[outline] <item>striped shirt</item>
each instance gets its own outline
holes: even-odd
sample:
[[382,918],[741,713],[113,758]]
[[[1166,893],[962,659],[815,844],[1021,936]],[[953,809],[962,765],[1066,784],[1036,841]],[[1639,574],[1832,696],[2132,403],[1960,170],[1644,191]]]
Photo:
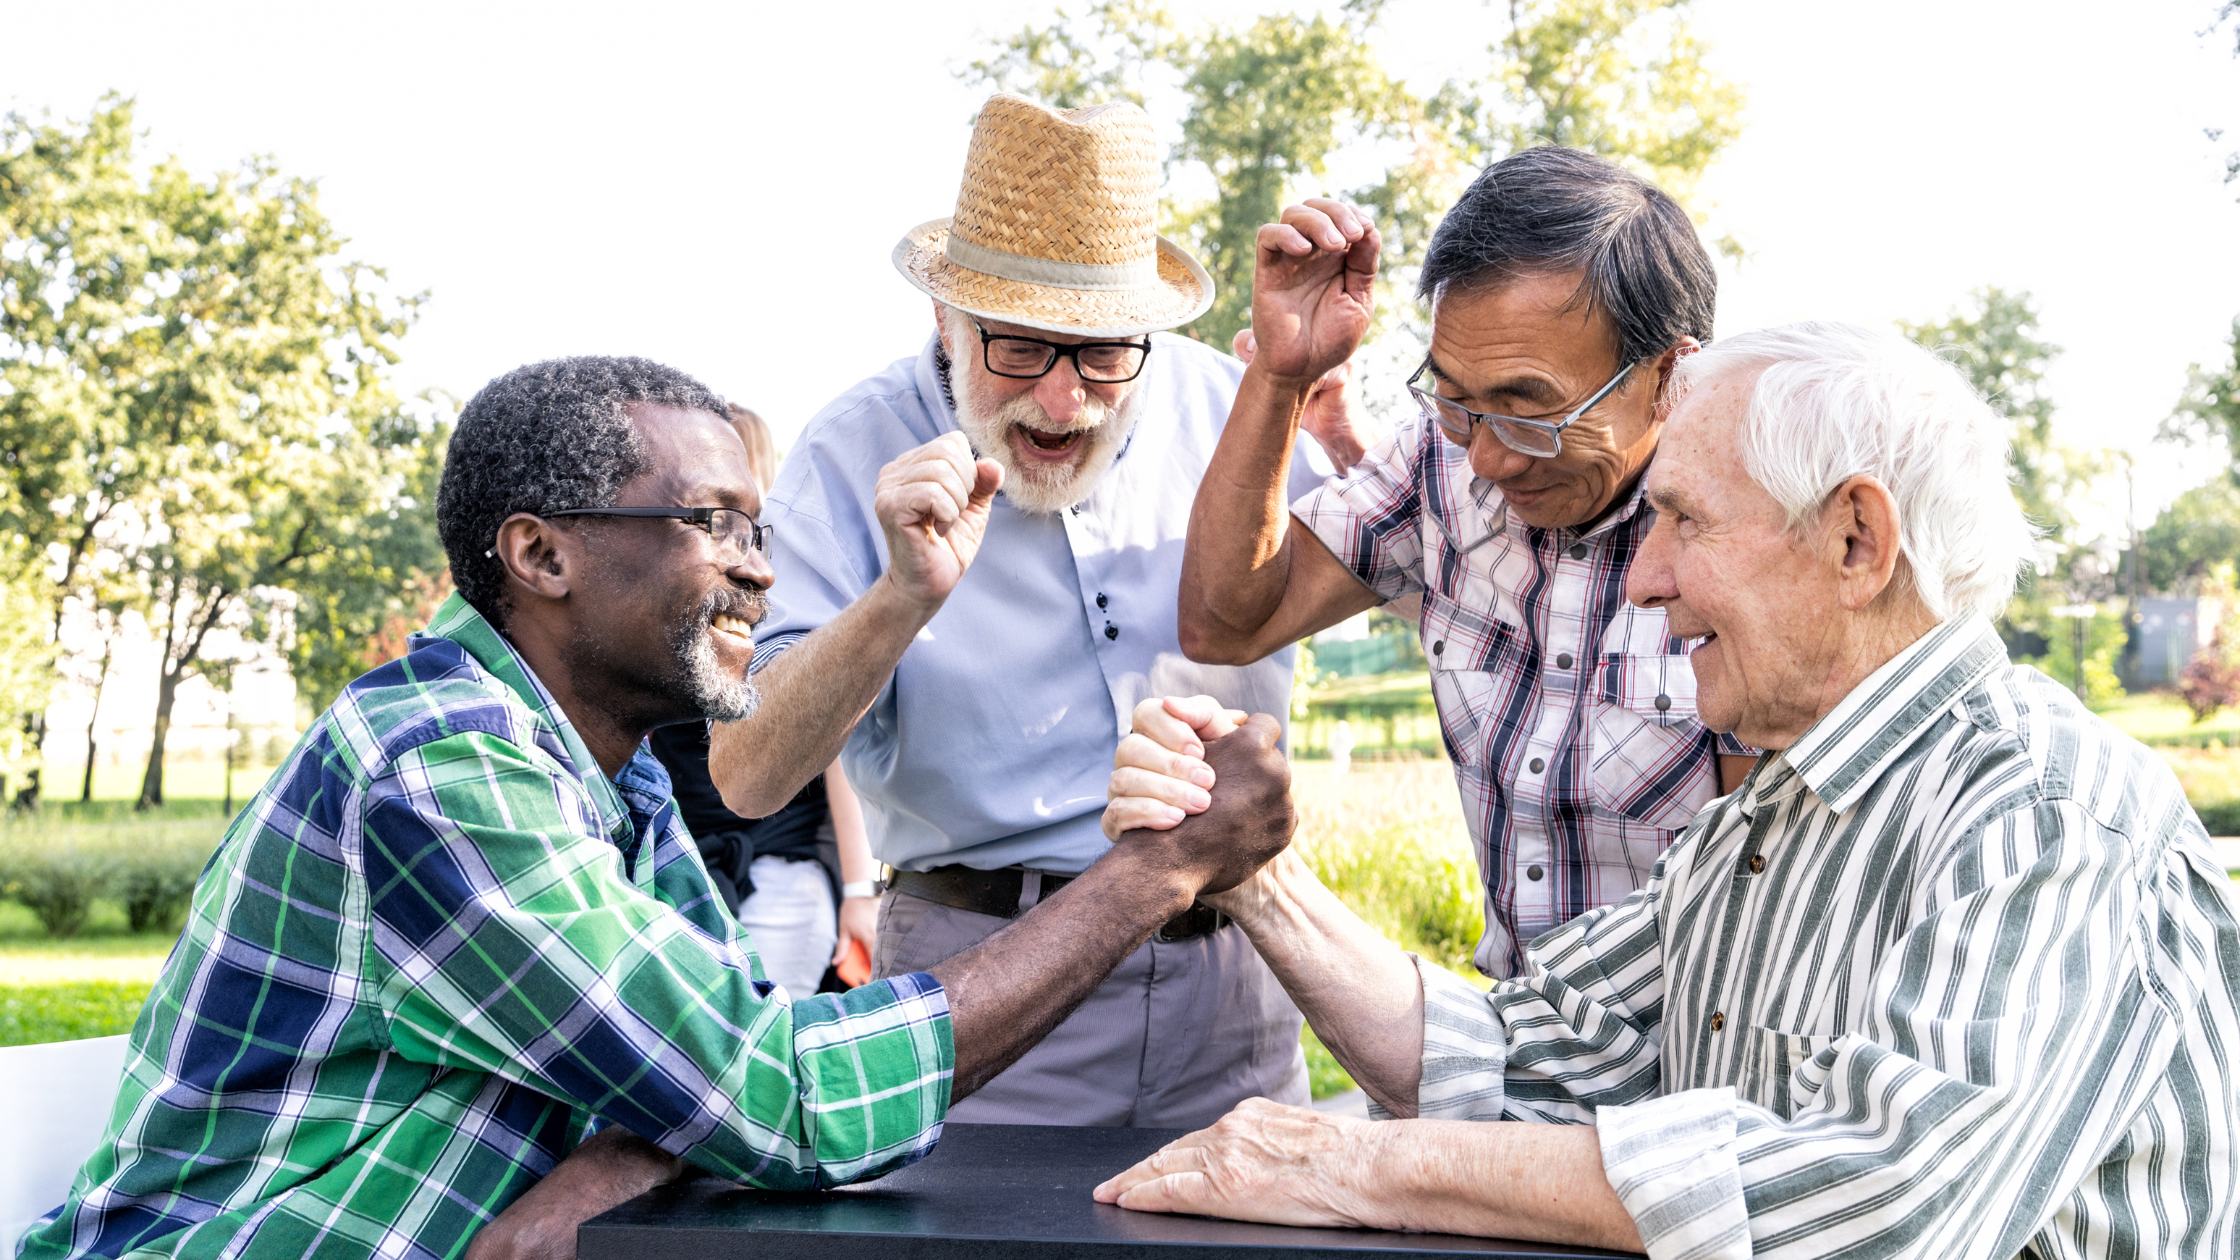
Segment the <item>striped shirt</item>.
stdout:
[[1989,623],[1975,618],[1941,625],[1867,679],[1784,753],[1766,756],[1740,791],[1715,803],[1668,852],[1641,893],[1534,941],[1529,972],[1484,994],[1426,965],[1422,1116],[1598,1124],[1605,1170],[1654,1257],[1928,1256],[1935,1257],[2234,1256],[2240,1224],[2234,1057],[2240,1047],[2240,903],[2168,767],[2035,670],[2010,666]]
[[1531,938],[1594,908],[1618,902],[1645,883],[1656,859],[1719,788],[1717,754],[1753,751],[1697,721],[1695,679],[1682,642],[1669,635],[1664,610],[1637,608],[1625,596],[1626,571],[1656,518],[1637,485],[1612,511],[1581,529],[1530,527],[1511,517],[1499,489],[1474,475],[1465,450],[1421,418],[1412,418],[1348,473],[1293,505],[1293,514],[1361,580],[1385,600],[1423,593],[1421,630],[1436,704],[1486,888],[1486,931],[1474,954],[1479,970],[1497,977],[1517,974]]
[[224,836],[194,895],[190,921],[137,1020],[106,1138],[78,1173],[65,1204],[23,1239],[21,1256],[449,1257],[567,1153],[594,1122],[619,1124],[718,1175],[771,1188],[804,1190],[886,1173],[929,1152],[941,1131],[953,1059],[945,993],[929,975],[900,976],[839,995],[792,999],[765,980],[747,937],[717,901],[658,764],[643,750],[610,782],[529,667],[475,610],[454,594],[409,654],[351,683]]

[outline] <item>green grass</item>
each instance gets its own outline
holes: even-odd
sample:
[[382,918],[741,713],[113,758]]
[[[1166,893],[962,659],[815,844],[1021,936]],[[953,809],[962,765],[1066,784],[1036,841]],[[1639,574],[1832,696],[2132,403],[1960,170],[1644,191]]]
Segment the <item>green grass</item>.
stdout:
[[[219,760],[174,758],[166,761],[164,787],[167,804],[206,800],[210,810],[217,810],[224,796],[224,764]],[[95,766],[94,801],[134,801],[138,797],[145,769],[144,759],[130,759],[112,766],[105,758]],[[83,779],[83,761],[75,763],[50,763],[42,777],[45,806],[78,801]],[[258,790],[275,768],[263,765],[243,765],[233,771],[234,800],[237,808]]]
[[2222,709],[2204,722],[2195,724],[2191,711],[2175,697],[2165,693],[2147,692],[2125,696],[2096,708],[2100,716],[2121,731],[2151,746],[2184,747],[2220,746],[2240,748],[2240,709]]
[[0,986],[0,1047],[109,1036],[129,1032],[152,986],[147,983],[107,980],[70,983]]

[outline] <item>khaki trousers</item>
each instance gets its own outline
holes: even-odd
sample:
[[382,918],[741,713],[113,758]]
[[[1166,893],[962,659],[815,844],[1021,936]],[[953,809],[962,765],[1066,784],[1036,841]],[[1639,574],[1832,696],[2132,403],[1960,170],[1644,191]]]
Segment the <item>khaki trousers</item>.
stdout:
[[[1052,1033],[986,1086],[950,1109],[949,1118],[961,1122],[1181,1128],[1205,1128],[1249,1096],[1304,1106],[1310,1098],[1300,1041],[1302,1018],[1241,928],[1231,926],[1209,935],[1168,944],[1152,941],[1137,949]],[[1009,920],[946,906],[894,891],[882,900],[874,973],[880,977],[927,970],[1003,928]]]

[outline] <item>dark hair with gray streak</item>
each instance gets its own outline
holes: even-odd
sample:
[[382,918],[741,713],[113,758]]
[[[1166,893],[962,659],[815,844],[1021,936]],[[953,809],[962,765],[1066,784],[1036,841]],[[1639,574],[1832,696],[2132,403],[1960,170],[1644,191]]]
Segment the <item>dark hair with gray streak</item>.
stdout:
[[501,629],[505,622],[504,569],[490,552],[500,525],[513,514],[613,506],[621,485],[648,470],[648,457],[625,407],[638,401],[727,414],[725,401],[689,375],[642,358],[585,356],[552,360],[518,368],[491,381],[464,407],[452,435],[437,498],[437,524],[457,590],[470,603]]
[[1717,283],[1713,266],[1687,213],[1661,189],[1604,158],[1573,149],[1550,146],[1524,150],[1485,168],[1442,221],[1434,236],[1421,272],[1419,295],[1435,303],[1450,290],[1502,284],[1525,275],[1583,271],[1582,297],[1608,314],[1618,337],[1620,363],[1655,358],[1687,335],[1707,345],[1712,339]]

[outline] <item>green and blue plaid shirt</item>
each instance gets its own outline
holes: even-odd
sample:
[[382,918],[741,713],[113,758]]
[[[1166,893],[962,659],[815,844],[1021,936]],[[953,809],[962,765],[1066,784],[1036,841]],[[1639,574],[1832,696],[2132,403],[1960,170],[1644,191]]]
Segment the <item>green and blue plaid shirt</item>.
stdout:
[[804,1190],[883,1174],[925,1155],[939,1139],[954,1054],[944,991],[923,973],[789,1002],[764,979],[747,937],[717,901],[658,764],[643,751],[610,783],[526,664],[478,613],[454,595],[407,656],[353,682],[228,831],[196,890],[189,924],[138,1019],[106,1138],[75,1179],[67,1202],[24,1239],[21,1256],[447,1257],[559,1161],[594,1124],[620,1124],[717,1175],[765,1187]]

